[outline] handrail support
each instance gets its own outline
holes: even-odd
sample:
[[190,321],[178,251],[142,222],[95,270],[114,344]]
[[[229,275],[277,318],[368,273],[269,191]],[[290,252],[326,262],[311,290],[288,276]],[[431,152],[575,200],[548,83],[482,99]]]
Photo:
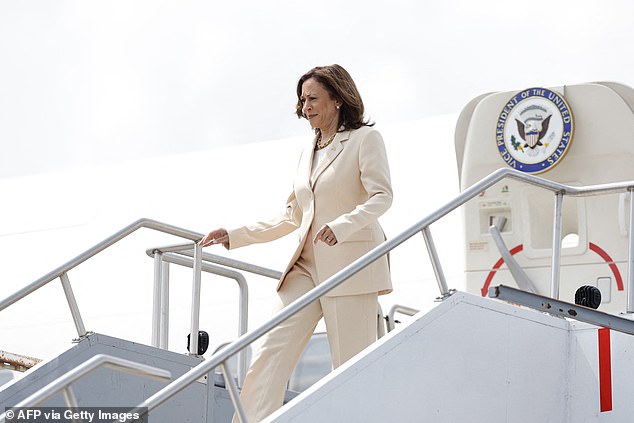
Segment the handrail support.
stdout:
[[79,408],[78,402],[73,390],[71,386],[70,385],[63,389],[63,393],[66,403],[67,404],[69,408]]
[[67,273],[62,273],[60,276],[61,283],[69,306],[74,323],[78,333],[78,339],[81,340],[87,336],[87,332],[84,325],[70,282]]
[[634,313],[634,187],[629,187],[630,197],[630,224],[629,243],[627,263],[627,302],[625,306],[625,312],[629,314]]
[[440,291],[440,295],[439,300],[443,300],[452,294],[449,289],[442,269],[436,248],[430,231],[429,226],[425,226],[421,231],[423,235],[427,249],[429,255],[431,260],[432,265]]
[[220,366],[225,381],[225,385],[229,393],[232,402],[234,406],[235,411],[238,418],[241,423],[248,423],[248,419],[241,400],[239,394],[238,389],[236,383],[231,374],[226,361],[223,361]]
[[560,283],[560,273],[561,251],[562,218],[563,195],[564,194],[562,190],[555,193],[555,206],[554,210],[553,233],[552,259],[551,272],[551,297],[555,299],[559,299]]
[[169,262],[163,260],[161,272],[161,286],[160,307],[159,336],[159,348],[164,349],[168,349],[169,333],[169,288],[170,266]]
[[151,345],[158,348],[160,344],[160,336],[161,306],[162,288],[161,284],[162,280],[163,260],[163,254],[158,252],[154,256],[154,271],[153,292],[152,315],[152,328]]
[[194,246],[194,253],[192,293],[191,324],[189,350],[189,355],[198,355],[198,336],[199,328],[200,306],[201,277],[202,273],[202,248],[197,242]]

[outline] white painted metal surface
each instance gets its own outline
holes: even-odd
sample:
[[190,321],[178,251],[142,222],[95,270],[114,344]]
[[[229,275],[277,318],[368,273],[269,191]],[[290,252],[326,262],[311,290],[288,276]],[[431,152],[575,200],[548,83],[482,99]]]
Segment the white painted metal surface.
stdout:
[[457,293],[426,314],[417,314],[412,323],[391,333],[365,352],[359,360],[344,366],[304,393],[268,419],[268,423],[305,422],[475,422],[533,423],[538,422],[625,422],[634,415],[633,389],[630,376],[634,370],[630,352],[634,346],[634,337],[612,332],[612,377],[613,411],[600,412],[597,347],[597,327],[576,323],[513,305],[464,293]]

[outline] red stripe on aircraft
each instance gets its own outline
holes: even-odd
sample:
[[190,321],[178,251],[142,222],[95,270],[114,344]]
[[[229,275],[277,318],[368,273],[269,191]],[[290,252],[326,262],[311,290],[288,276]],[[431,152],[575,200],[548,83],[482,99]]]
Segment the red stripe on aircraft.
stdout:
[[619,270],[611,257],[601,248],[594,243],[590,242],[589,244],[589,248],[603,258],[609,266],[613,273],[615,277],[617,285],[617,288],[620,292],[624,290],[623,280]]
[[612,400],[612,382],[611,378],[612,374],[611,367],[610,328],[600,328],[598,332],[599,374],[600,402],[600,408],[601,412],[611,411],[613,409]]
[[[624,290],[623,278],[617,266],[609,254],[599,246],[589,241],[589,249],[599,255],[609,266],[614,276],[617,287],[617,290],[622,291]],[[489,273],[481,290],[481,296],[486,297],[490,285],[497,271],[504,263],[503,258],[500,258],[495,264]],[[511,255],[513,255],[523,250],[523,244],[520,244],[509,251]]]

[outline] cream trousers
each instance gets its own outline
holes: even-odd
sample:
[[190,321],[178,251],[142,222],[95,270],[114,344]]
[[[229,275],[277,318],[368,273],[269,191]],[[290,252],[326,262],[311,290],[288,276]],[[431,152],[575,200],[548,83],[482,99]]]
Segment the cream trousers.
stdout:
[[[337,367],[375,341],[377,336],[377,316],[378,304],[377,293],[337,297],[322,297],[276,327],[265,336],[246,376],[241,393],[242,401],[249,423],[258,422],[282,406],[287,383],[298,360],[314,331],[320,319],[324,317],[334,367]],[[278,311],[315,287],[312,248],[308,247],[288,274],[284,283],[278,293],[278,302],[273,310]],[[238,418],[234,415],[233,422],[238,423]]]

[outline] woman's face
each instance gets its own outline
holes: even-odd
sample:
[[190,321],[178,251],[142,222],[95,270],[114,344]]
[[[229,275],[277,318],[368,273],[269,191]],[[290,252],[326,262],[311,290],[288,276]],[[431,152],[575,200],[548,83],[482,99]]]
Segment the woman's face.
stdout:
[[302,94],[300,99],[303,105],[302,110],[304,116],[308,119],[313,129],[318,129],[323,133],[332,133],[337,130],[339,115],[339,111],[337,107],[340,103],[331,98],[330,94],[319,81],[313,78],[310,78],[302,84]]

